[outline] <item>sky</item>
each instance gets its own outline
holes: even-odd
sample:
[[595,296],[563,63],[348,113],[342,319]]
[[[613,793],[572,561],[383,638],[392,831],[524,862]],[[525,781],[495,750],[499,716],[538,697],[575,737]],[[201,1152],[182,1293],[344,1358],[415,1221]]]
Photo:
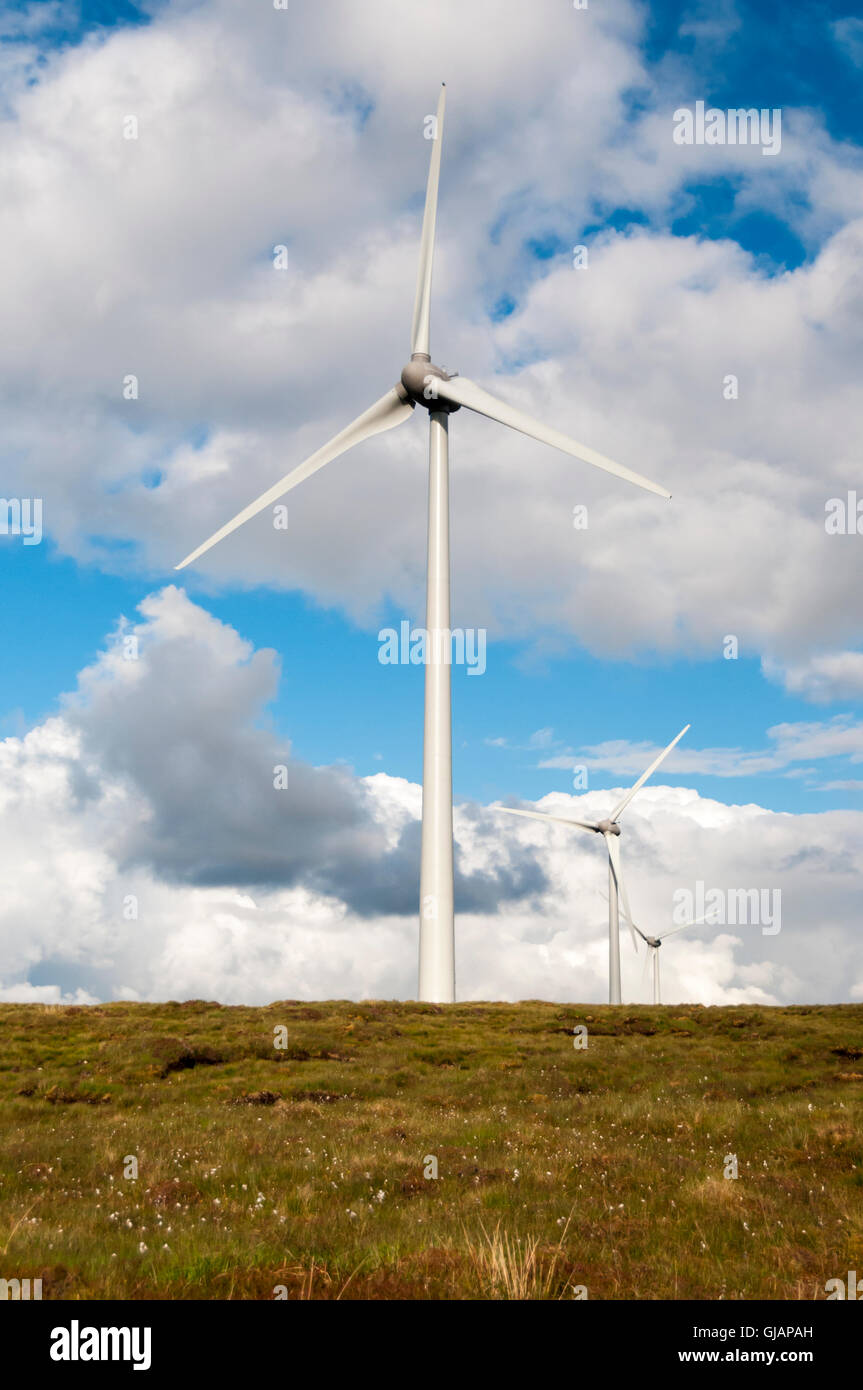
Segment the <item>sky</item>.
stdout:
[[[50,1001],[203,997],[234,1003],[289,997],[413,997],[416,975],[423,668],[381,663],[381,631],[424,621],[427,446],[420,416],[335,461],[289,495],[286,529],[264,513],[179,575],[174,566],[227,519],[331,437],[396,382],[407,355],[429,147],[425,134],[442,80],[448,88],[431,325],[433,359],[670,489],[670,503],[463,410],[451,420],[453,625],[485,634],[485,670],[453,669],[458,994],[463,998],[602,1000],[608,988],[603,855],[591,836],[496,814],[498,803],[599,818],[686,723],[691,729],[625,814],[622,845],[633,915],[647,931],[668,928],[677,899],[700,885],[781,902],[781,930],[723,919],[679,934],[662,952],[664,998],[709,1004],[863,1000],[859,875],[863,853],[863,504],[860,460],[863,191],[859,109],[863,24],[850,5],[568,3],[564,0],[442,0],[398,24],[396,0],[110,4],[44,0],[0,9],[0,391],[0,870],[0,999]],[[756,108],[770,143],[678,143],[680,110]],[[624,943],[624,998],[647,998],[643,964]],[[14,524],[39,501],[41,534]]]

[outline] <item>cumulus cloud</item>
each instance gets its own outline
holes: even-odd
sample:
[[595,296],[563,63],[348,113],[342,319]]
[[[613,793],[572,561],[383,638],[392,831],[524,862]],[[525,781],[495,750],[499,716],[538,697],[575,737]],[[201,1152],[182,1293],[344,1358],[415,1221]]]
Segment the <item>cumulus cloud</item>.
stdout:
[[[668,930],[684,890],[693,902],[711,890],[720,890],[728,904],[736,890],[768,891],[780,908],[781,928],[775,936],[763,931],[764,922],[748,926],[707,925],[682,931],[663,947],[662,972],[664,997],[713,1003],[752,1002],[776,1003],[815,998],[846,998],[847,989],[829,956],[838,951],[845,980],[857,981],[863,966],[863,943],[857,930],[854,901],[863,848],[863,818],[857,813],[836,812],[798,816],[774,813],[756,805],[726,805],[689,789],[646,785],[626,810],[621,840],[624,868],[633,914],[644,931]],[[552,887],[540,929],[571,949],[575,946],[565,913],[592,925],[588,940],[595,947],[593,998],[602,997],[600,985],[608,965],[600,947],[608,909],[602,896],[607,859],[597,837],[581,830],[502,816],[507,832],[532,846],[548,869]],[[534,804],[545,813],[577,819],[599,820],[626,788],[574,796],[553,792]],[[648,989],[626,942],[622,954],[629,998],[648,998]],[[527,926],[526,917],[515,904],[502,914]],[[577,959],[581,975],[588,959],[584,941]]]
[[[69,788],[79,802],[97,801],[107,783],[125,797],[130,816],[117,818],[111,834],[111,852],[121,870],[148,869],[161,879],[201,886],[239,885],[263,889],[300,884],[335,896],[360,915],[408,912],[414,908],[413,882],[419,869],[419,805],[391,779],[358,779],[345,768],[312,767],[291,755],[290,746],[266,722],[266,706],[277,690],[278,670],[274,652],[252,647],[172,585],[140,603],[141,623],[122,621],[95,663],[81,672],[76,692],[65,699],[62,726],[71,743],[66,763]],[[519,863],[502,851],[479,878],[458,864],[457,893],[462,905],[494,911],[500,898],[538,892],[544,885],[532,866]]]
[[[223,951],[252,930],[237,931],[238,912],[259,921],[258,902],[287,904],[288,912],[328,912],[332,922],[406,916],[417,909],[420,789],[384,774],[361,780],[344,768],[313,767],[292,756],[289,743],[267,724],[266,708],[279,680],[274,652],[257,650],[173,586],[151,595],[140,606],[141,622],[123,620],[56,714],[21,737],[0,742],[0,811],[7,888],[0,914],[6,942],[4,974],[13,981],[54,961],[61,977],[32,980],[21,988],[58,988],[69,998],[73,975],[96,981],[94,988],[139,988],[137,970],[120,979],[111,971],[131,954],[138,931],[162,933],[171,956],[179,949],[176,934],[188,945],[214,931]],[[504,900],[529,899],[546,890],[545,876],[531,855],[515,843],[492,842],[457,856],[456,898],[460,909],[495,914]],[[188,907],[193,919],[208,913],[206,928],[194,929],[182,916]],[[463,811],[467,847],[475,811]],[[154,987],[171,989],[169,972]],[[251,965],[237,979],[254,977]]]
[[[415,991],[421,788],[384,772],[358,779],[349,770],[311,767],[297,759],[265,713],[279,675],[273,652],[258,650],[173,586],[148,596],[137,621],[123,619],[55,716],[0,744],[1,997],[46,1002],[185,997],[261,1002],[277,997],[411,997]],[[627,810],[623,847],[631,900],[641,923],[658,931],[669,921],[676,889],[707,887],[782,890],[782,933],[767,938],[757,929],[696,928],[674,939],[662,961],[665,997],[727,1002],[842,998],[863,973],[863,944],[854,925],[855,887],[863,853],[863,816],[840,811],[808,816],[778,815],[756,806],[728,806],[687,789],[647,785]],[[608,985],[604,860],[595,837],[503,817],[492,808],[466,802],[456,807],[459,997],[603,999]],[[614,790],[575,797],[552,793],[537,804],[542,810],[592,819],[606,813]],[[639,962],[625,955],[627,998],[643,998]],[[273,787],[273,768],[288,767],[288,790]]]
[[[527,6],[445,0],[394,26],[390,4],[269,7],[221,1],[160,6],[150,23],[47,54],[37,80],[17,88],[0,147],[1,310],[7,329],[0,361],[7,387],[7,490],[44,495],[46,529],[63,552],[110,567],[162,573],[245,503],[328,439],[395,380],[405,357],[428,148],[421,134],[441,76],[450,86],[433,321],[436,357],[673,489],[668,505],[462,410],[453,429],[455,621],[531,640],[573,635],[599,654],[714,653],[730,631],[746,650],[793,665],[817,648],[850,652],[861,639],[854,551],[823,531],[824,500],[854,477],[861,408],[855,365],[859,357],[863,180],[858,151],[831,139],[812,112],[786,112],[782,156],[768,162],[747,147],[675,147],[670,133],[682,72],[648,67],[643,54],[645,10],[624,0],[582,13],[550,0]],[[291,496],[291,530],[276,533],[261,516],[200,563],[201,582],[297,586],[367,622],[387,598],[413,612],[421,600],[425,494],[423,433],[416,420],[327,468]],[[729,177],[741,206],[775,212],[809,245],[810,260],[776,276],[732,242],[671,235],[670,226],[691,183]],[[621,206],[637,211],[645,225],[588,232]],[[572,269],[571,247],[588,239],[588,270]],[[272,269],[274,245],[289,247],[289,270]],[[588,506],[588,530],[572,530],[574,504]],[[137,375],[138,399],[123,400],[122,381]],[[137,140],[122,138],[127,116],[138,120]],[[740,385],[737,400],[722,394],[729,373]]]

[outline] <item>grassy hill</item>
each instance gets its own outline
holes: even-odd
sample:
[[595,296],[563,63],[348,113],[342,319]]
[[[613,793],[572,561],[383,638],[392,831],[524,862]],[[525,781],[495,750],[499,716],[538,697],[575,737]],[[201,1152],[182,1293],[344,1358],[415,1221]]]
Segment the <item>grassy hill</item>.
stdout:
[[[253,1009],[196,1002],[92,1007],[0,1006],[0,1277],[42,1277],[44,1298],[272,1298],[278,1286],[291,1298],[572,1298],[580,1286],[592,1298],[823,1298],[825,1280],[863,1269],[863,1007],[732,1008],[467,1004],[443,1008],[415,1003],[283,1002]],[[574,1046],[576,1025],[587,1027],[587,1048]],[[738,1178],[723,1176],[730,1154],[737,1157]]]

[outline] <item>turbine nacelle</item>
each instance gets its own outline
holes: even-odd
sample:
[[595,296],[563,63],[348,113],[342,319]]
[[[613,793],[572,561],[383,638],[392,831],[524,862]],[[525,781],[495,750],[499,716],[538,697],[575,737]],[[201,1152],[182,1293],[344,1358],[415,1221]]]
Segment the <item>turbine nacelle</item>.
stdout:
[[452,413],[460,408],[460,404],[442,397],[438,393],[435,383],[453,380],[455,374],[448,374],[444,369],[433,364],[428,354],[415,352],[402,371],[400,380],[409,400],[413,403],[421,405],[431,411],[440,411]]
[[615,821],[606,819],[597,822],[595,828],[597,832],[606,835],[613,835],[620,836],[621,832],[619,824]]

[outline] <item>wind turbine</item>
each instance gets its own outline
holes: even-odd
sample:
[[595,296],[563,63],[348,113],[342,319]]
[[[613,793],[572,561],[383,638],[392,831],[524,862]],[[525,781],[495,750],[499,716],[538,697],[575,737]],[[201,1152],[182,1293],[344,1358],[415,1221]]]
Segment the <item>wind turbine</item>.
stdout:
[[[667,499],[671,496],[665,489],[487,393],[484,388],[432,364],[429,347],[430,300],[446,89],[443,85],[440,94],[430,161],[411,336],[411,356],[395,386],[324,446],[242,510],[175,567],[181,570],[312,474],[354,446],[409,419],[417,404],[428,411],[430,429],[427,579],[425,701],[419,951],[419,999],[434,1002],[455,1001],[453,889],[452,780],[448,417],[463,406]],[[350,364],[334,356],[333,387],[340,390],[349,380]]]
[[621,990],[618,898],[623,902],[623,913],[629,926],[634,948],[638,950],[626,888],[621,874],[619,837],[621,833],[619,818],[639,790],[690,728],[688,723],[667,747],[660,753],[612,811],[609,817],[600,821],[587,821],[506,807],[495,807],[498,811],[546,822],[550,821],[584,829],[603,835],[607,849],[609,866],[609,1003],[616,1004],[621,1003]]
[[654,1004],[658,1006],[661,1002],[660,993],[660,980],[659,949],[666,938],[688,927],[704,925],[711,920],[708,916],[693,922],[686,923],[655,936],[647,936],[633,920],[630,924],[646,944],[647,948],[647,958],[645,962],[645,973],[650,960],[651,952],[653,959],[653,982]]

